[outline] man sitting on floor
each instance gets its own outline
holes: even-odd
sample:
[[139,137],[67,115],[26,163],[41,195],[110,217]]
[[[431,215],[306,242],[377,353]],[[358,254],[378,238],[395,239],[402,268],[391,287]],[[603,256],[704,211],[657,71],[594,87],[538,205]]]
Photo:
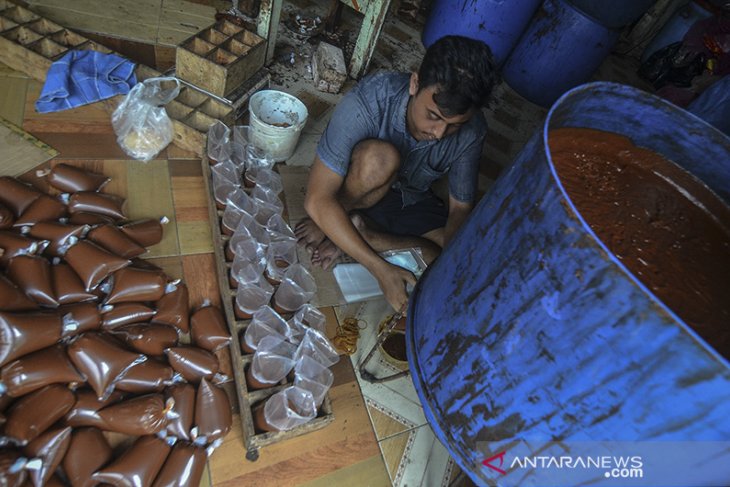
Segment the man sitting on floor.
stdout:
[[[498,78],[491,51],[483,42],[457,36],[447,36],[434,43],[427,51],[417,73],[378,73],[367,77],[342,98],[319,142],[307,186],[305,208],[310,218],[303,220],[295,229],[299,241],[311,251],[313,264],[327,268],[343,251],[369,270],[377,280],[387,300],[395,310],[404,311],[407,303],[406,284],[415,284],[415,277],[408,271],[385,261],[377,252],[398,248],[421,247],[427,262],[434,260],[464,221],[475,203],[480,155],[487,127],[481,108],[486,105]],[[431,192],[431,183],[448,174],[449,196],[447,206]]]

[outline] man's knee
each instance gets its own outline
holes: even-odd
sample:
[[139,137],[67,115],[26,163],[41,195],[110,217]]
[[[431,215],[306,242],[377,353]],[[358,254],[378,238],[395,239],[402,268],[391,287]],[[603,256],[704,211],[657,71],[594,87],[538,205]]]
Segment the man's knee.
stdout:
[[400,166],[400,154],[393,144],[382,140],[374,139],[369,139],[360,142],[353,148],[350,170],[350,175],[358,180],[366,186],[373,188],[391,184]]

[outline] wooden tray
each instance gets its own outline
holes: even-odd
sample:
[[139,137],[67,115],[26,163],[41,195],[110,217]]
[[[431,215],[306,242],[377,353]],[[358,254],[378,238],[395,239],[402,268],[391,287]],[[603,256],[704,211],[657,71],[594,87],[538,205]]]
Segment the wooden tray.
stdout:
[[243,353],[240,346],[240,339],[251,320],[238,320],[234,314],[233,305],[236,293],[229,285],[229,271],[231,264],[225,259],[225,247],[230,237],[222,233],[221,228],[222,211],[217,209],[213,192],[210,167],[207,157],[203,156],[201,163],[208,199],[209,217],[211,229],[218,281],[224,313],[232,338],[230,346],[232,364],[241,418],[244,445],[247,451],[246,458],[252,461],[258,459],[258,448],[321,429],[331,423],[334,419],[330,398],[326,395],[318,411],[318,416],[308,423],[288,431],[259,433],[255,431],[252,416],[252,407],[261,401],[293,384],[285,381],[274,387],[265,389],[248,391],[245,376],[245,369],[252,363],[253,355]]

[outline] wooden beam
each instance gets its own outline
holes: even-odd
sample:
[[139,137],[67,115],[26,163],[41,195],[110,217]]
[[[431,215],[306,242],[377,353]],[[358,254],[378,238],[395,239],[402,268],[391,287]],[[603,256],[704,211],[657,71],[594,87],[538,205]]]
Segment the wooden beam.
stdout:
[[391,0],[372,0],[368,4],[360,31],[354,49],[349,68],[349,73],[352,78],[359,79],[365,72],[369,64],[375,49]]
[[278,28],[283,0],[261,0],[261,4],[257,21],[257,34],[267,40],[265,63],[268,64],[273,60],[275,45],[278,32]]

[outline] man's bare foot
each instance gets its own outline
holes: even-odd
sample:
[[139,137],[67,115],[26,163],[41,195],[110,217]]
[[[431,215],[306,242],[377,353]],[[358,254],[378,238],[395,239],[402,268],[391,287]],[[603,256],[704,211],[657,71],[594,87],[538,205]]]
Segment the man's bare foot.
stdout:
[[323,269],[327,269],[342,255],[342,251],[329,239],[325,239],[313,252],[311,258],[312,265],[321,267]]
[[300,245],[304,245],[307,250],[312,253],[326,240],[326,236],[319,228],[314,221],[309,218],[305,218],[297,223],[294,230],[295,235]]
[[[332,242],[326,237],[314,250],[312,253],[311,261],[313,265],[321,267],[326,270],[344,253]],[[352,214],[350,217],[353,224],[358,231],[364,238],[367,231],[367,228],[363,219],[359,214]]]

